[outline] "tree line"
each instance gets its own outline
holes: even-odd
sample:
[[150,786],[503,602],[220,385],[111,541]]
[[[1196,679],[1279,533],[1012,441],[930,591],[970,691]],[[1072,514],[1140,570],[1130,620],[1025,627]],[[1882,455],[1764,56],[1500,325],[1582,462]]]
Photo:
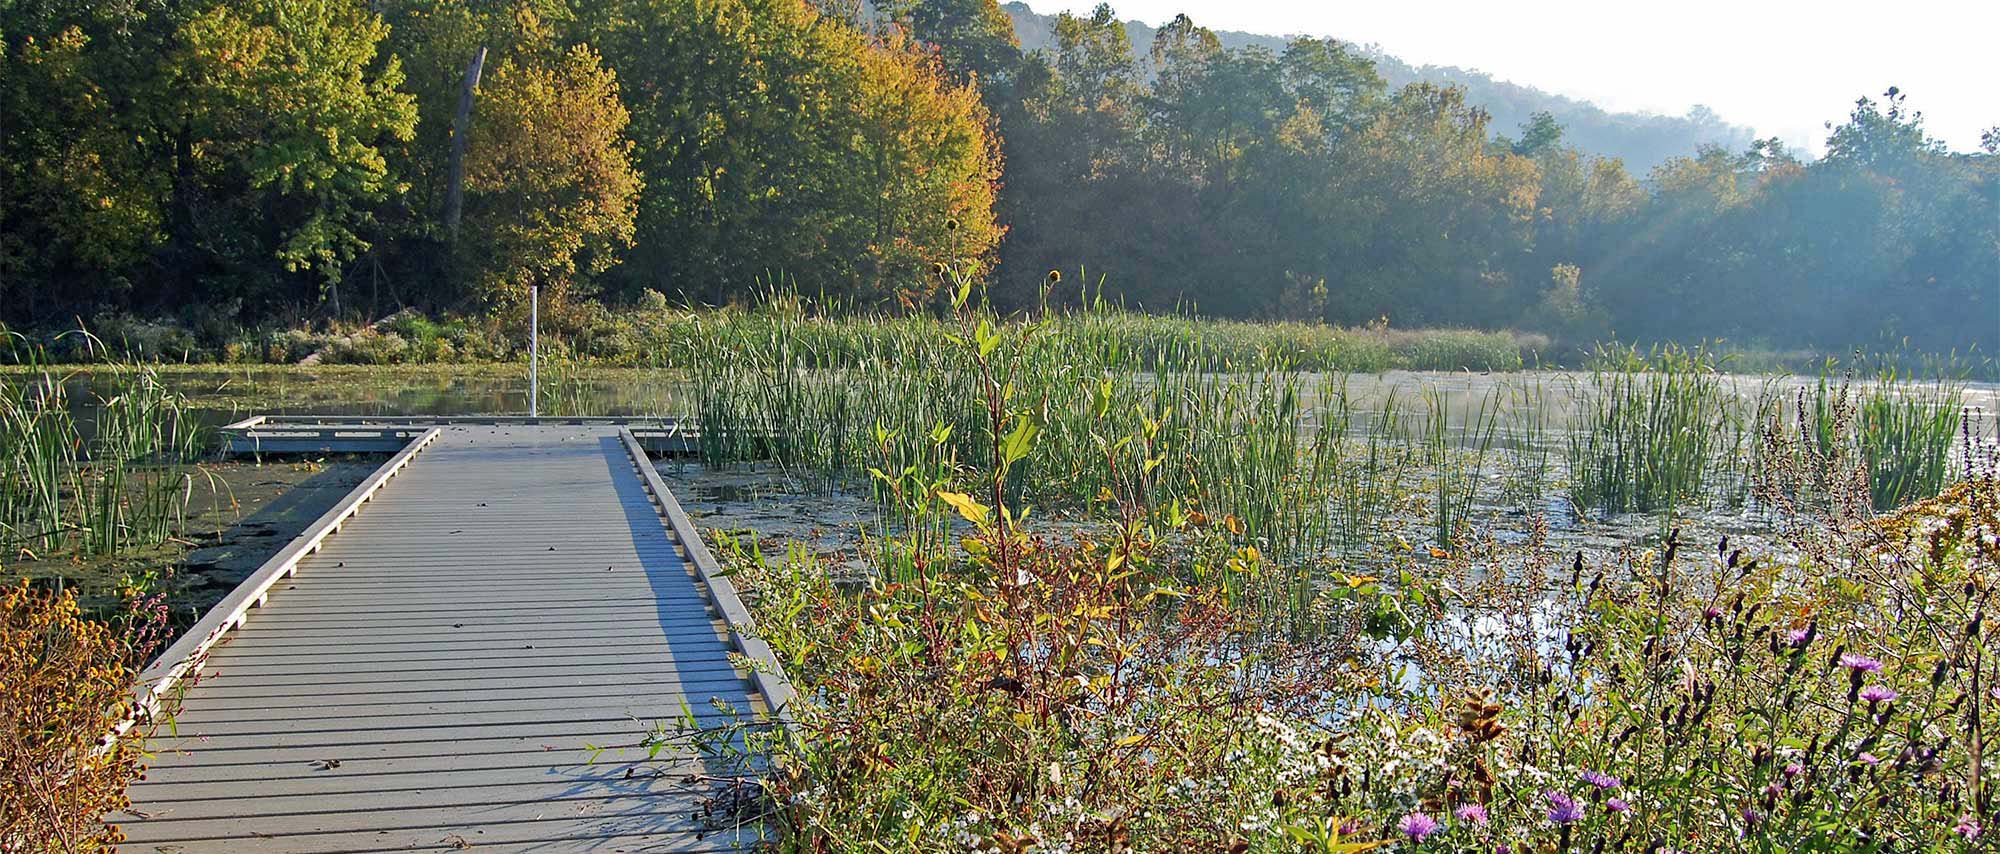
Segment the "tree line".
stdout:
[[[1378,73],[1392,90],[1412,82],[1427,81],[1464,88],[1468,100],[1489,111],[1495,127],[1512,128],[1531,120],[1536,113],[1548,112],[1565,127],[1565,141],[1585,150],[1622,159],[1629,169],[1644,173],[1668,158],[1688,154],[1703,144],[1717,144],[1733,150],[1745,147],[1756,137],[1751,128],[1729,122],[1705,105],[1694,104],[1682,116],[1608,111],[1588,101],[1578,100],[1493,77],[1486,72],[1449,65],[1412,65],[1374,44],[1359,48],[1374,62]],[[1017,0],[1001,4],[1001,8],[1014,23],[1015,32],[1023,50],[1055,48],[1054,25],[1060,13],[1040,14]],[[1258,45],[1277,54],[1285,51],[1290,38],[1226,30],[1214,31],[1222,47],[1234,50]],[[1150,44],[1157,27],[1129,19],[1124,22],[1128,41],[1141,47],[1139,61],[1145,63],[1143,47]]]
[[973,89],[948,81],[928,48],[892,33],[867,33],[796,0],[149,0],[103,4],[58,0],[0,1],[0,103],[7,125],[0,158],[0,317],[19,324],[59,322],[104,311],[175,314],[200,324],[289,323],[414,307],[437,312],[482,312],[520,304],[534,283],[557,305],[656,291],[708,302],[741,298],[778,276],[809,292],[870,299],[924,286],[936,262],[988,255],[1001,232],[992,215],[999,164],[989,115]]
[[537,283],[560,305],[619,304],[653,292],[692,303],[749,302],[780,288],[854,307],[934,304],[941,263],[977,267],[1004,308],[1108,297],[1142,309],[1357,325],[1510,327],[1550,332],[1567,341],[1731,339],[1752,347],[1837,349],[1902,342],[1930,351],[2000,345],[2000,131],[1977,153],[1954,153],[1928,134],[1900,91],[1862,99],[1829,133],[1826,156],[1807,162],[1774,140],[1688,152],[1641,175],[1569,144],[1549,115],[1503,130],[1460,89],[1419,83],[1392,89],[1369,57],[1345,42],[1309,38],[1231,49],[1183,15],[1137,46],[1110,8],[1056,18],[1049,47],[1024,52],[995,0],[616,0],[132,0],[0,0],[0,179],[0,319],[23,326],[112,312],[175,316],[192,325],[297,324],[415,307],[440,314],[510,310]]

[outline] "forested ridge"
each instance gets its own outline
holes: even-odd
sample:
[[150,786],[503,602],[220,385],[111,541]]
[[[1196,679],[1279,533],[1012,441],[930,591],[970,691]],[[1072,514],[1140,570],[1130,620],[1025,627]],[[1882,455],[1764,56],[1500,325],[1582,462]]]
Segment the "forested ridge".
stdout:
[[[1623,160],[1629,169],[1642,173],[1673,157],[1685,155],[1708,143],[1734,150],[1746,147],[1755,139],[1752,129],[1725,121],[1706,106],[1695,105],[1684,116],[1611,112],[1594,104],[1496,78],[1482,71],[1455,66],[1413,65],[1373,45],[1359,45],[1359,50],[1372,61],[1381,77],[1392,89],[1416,82],[1461,86],[1469,102],[1490,112],[1495,127],[1511,129],[1534,119],[1536,113],[1547,112],[1565,127],[1565,141],[1586,151]],[[1056,14],[1040,14],[1018,0],[1001,5],[1014,24],[1016,35],[1024,50],[1056,48]],[[1220,46],[1230,49],[1259,47],[1281,54],[1291,40],[1286,37],[1215,29]],[[1157,28],[1137,20],[1124,21],[1128,40],[1137,45],[1149,44]],[[1144,52],[1139,52],[1139,62],[1148,60]]]
[[1182,16],[1136,44],[1111,8],[1054,18],[1047,46],[1023,52],[1008,14],[993,0],[897,0],[866,8],[852,0],[374,0],[0,0],[0,322],[47,330],[118,317],[164,318],[216,339],[240,328],[355,322],[410,308],[438,316],[512,313],[532,283],[545,287],[558,329],[606,306],[750,302],[781,288],[838,306],[904,310],[936,305],[940,264],[977,267],[1003,309],[1079,301],[1084,291],[1149,310],[1355,325],[1505,327],[1549,333],[1566,342],[1724,339],[1765,348],[1993,350],[2000,332],[2000,130],[1977,152],[1948,152],[1898,90],[1873,93],[1831,124],[1826,157],[1808,163],[1773,140],[1687,151],[1642,174],[1573,144],[1551,114],[1503,129],[1461,89],[1418,82],[1393,88],[1375,59],[1349,43],[1310,38],[1234,48]]

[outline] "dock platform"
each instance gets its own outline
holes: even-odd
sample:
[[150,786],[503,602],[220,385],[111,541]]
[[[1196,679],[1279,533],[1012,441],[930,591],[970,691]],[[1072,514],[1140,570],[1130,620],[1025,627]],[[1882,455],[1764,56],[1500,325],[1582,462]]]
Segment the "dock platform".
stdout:
[[702,814],[714,787],[741,772],[679,747],[650,760],[640,745],[654,727],[691,719],[703,727],[778,726],[791,692],[768,648],[750,634],[747,613],[658,476],[630,426],[609,421],[549,424],[516,419],[474,423],[394,424],[384,429],[408,431],[396,456],[217,606],[145,674],[141,704],[177,695],[179,710],[148,744],[155,757],[144,780],[132,786],[130,814],[115,816],[131,851],[732,851],[755,844],[755,827],[726,828]]

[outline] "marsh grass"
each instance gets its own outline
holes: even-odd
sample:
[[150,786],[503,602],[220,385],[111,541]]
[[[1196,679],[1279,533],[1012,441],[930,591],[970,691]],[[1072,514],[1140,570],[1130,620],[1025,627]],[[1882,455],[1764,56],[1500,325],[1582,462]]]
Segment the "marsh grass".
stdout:
[[[915,432],[875,431],[870,476],[909,511],[891,572],[839,586],[812,552],[794,545],[777,564],[758,549],[724,548],[757,608],[761,630],[801,688],[797,739],[777,744],[766,814],[782,830],[781,850],[1368,851],[1976,852],[1992,822],[1995,775],[1985,740],[2000,720],[1991,611],[2000,497],[1989,468],[1886,520],[1800,517],[1800,532],[1821,544],[1769,561],[1720,544],[1704,555],[1667,530],[1660,547],[1592,557],[1559,553],[1538,526],[1518,545],[1459,534],[1499,430],[1500,393],[1453,402],[1434,387],[1406,411],[1397,395],[1364,412],[1336,381],[1314,389],[1289,374],[1114,370],[1101,361],[1052,370],[1028,358],[1037,329],[970,320],[935,354],[973,416]],[[1697,357],[1669,357],[1600,373],[1580,405],[1620,436],[1599,461],[1632,501],[1697,502],[1708,450],[1734,441]],[[1431,502],[1425,520],[1451,549],[1411,549],[1379,526],[1406,513],[1413,491]],[[1064,535],[1026,526],[1030,504],[1070,496],[1090,523]],[[787,412],[812,414],[860,403],[818,388]],[[1355,551],[1319,561],[1280,555],[1347,536]],[[1342,532],[1344,518],[1371,524],[1373,533]]]
[[1728,437],[1734,402],[1721,385],[1710,356],[1704,350],[1667,347],[1643,358],[1627,357],[1597,369],[1579,391],[1568,447],[1570,497],[1577,508],[1608,516],[1621,513],[1663,511],[1705,499],[1708,477]]
[[1464,401],[1455,413],[1448,397],[1438,389],[1426,389],[1424,396],[1427,412],[1421,457],[1433,484],[1432,497],[1433,535],[1438,548],[1449,550],[1465,533],[1487,471],[1487,463],[1499,428],[1501,408],[1500,395],[1492,393]]
[[[181,532],[198,473],[193,464],[209,450],[210,434],[193,415],[185,398],[169,390],[155,373],[145,366],[101,365],[94,376],[100,389],[87,401],[71,400],[72,376],[48,370],[0,387],[0,545],[45,554],[67,550],[94,555],[112,555],[133,546],[159,544]],[[88,420],[76,417],[79,408],[89,414]]]
[[1950,463],[1954,456],[1962,413],[1961,384],[1947,374],[1931,382],[1913,382],[1909,375],[1886,368],[1868,387],[1859,404],[1857,427],[1862,459],[1867,466],[1873,507],[1885,511],[1914,500],[1938,496],[1950,481]]
[[[972,306],[963,320],[977,334],[1019,334],[1020,355],[996,375],[1011,399],[1026,402],[1041,433],[1034,454],[1020,461],[1006,500],[1024,511],[1083,519],[1103,494],[1130,494],[1151,508],[1175,504],[1228,521],[1274,565],[1301,569],[1403,535],[1442,547],[1475,532],[1480,508],[1506,504],[1540,515],[1548,493],[1559,489],[1583,515],[1605,520],[1632,513],[1659,514],[1663,530],[1677,514],[1744,506],[1768,461],[1763,434],[1781,408],[1777,381],[1766,381],[1753,403],[1723,381],[1717,358],[1705,349],[1602,350],[1588,378],[1504,380],[1469,397],[1421,387],[1359,403],[1343,375],[1296,368],[1289,349],[1243,352],[1193,336],[1147,337],[1096,331],[1134,321],[1110,309],[1008,321]],[[922,484],[938,482],[958,467],[980,468],[990,429],[975,400],[983,382],[959,328],[930,318],[889,317],[867,333],[796,308],[689,315],[689,330],[667,362],[688,365],[684,383],[705,464],[721,466],[765,460],[821,490],[866,488],[884,503],[885,535],[903,525],[937,524],[934,507],[921,516]],[[1866,418],[1851,404],[1851,427],[1884,473],[1884,500],[1896,502],[1935,493],[1948,434],[1935,403],[1958,388],[1910,383],[1877,400]],[[1809,415],[1813,431],[1829,418]]]
[[1962,429],[1970,416],[1963,403],[1964,383],[1948,364],[1933,364],[1930,378],[1921,379],[1906,371],[1887,366],[1866,381],[1857,381],[1852,371],[1836,377],[1829,364],[1812,387],[1800,389],[1789,406],[1774,402],[1759,402],[1759,418],[1768,434],[1777,434],[1782,441],[1766,442],[1772,449],[1757,461],[1764,480],[1781,475],[1789,484],[1786,500],[1825,506],[1850,478],[1865,486],[1867,505],[1879,512],[1938,495],[1952,482],[1972,476],[1966,465],[1954,466],[1977,440]]
[[1550,485],[1559,477],[1555,445],[1559,439],[1555,407],[1543,379],[1535,379],[1507,385],[1503,397],[1503,435],[1509,454],[1501,492],[1503,501],[1531,512],[1542,507]]

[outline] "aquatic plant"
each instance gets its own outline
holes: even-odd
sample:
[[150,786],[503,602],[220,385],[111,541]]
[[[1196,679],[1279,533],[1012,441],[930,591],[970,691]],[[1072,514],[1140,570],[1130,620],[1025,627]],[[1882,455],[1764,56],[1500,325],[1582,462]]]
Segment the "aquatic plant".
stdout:
[[[1143,480],[1111,477],[1092,530],[1065,537],[1027,530],[1007,494],[1012,465],[1035,455],[1034,414],[987,383],[991,468],[961,468],[932,492],[967,535],[908,550],[912,573],[843,589],[812,554],[796,547],[776,562],[748,549],[731,550],[738,579],[755,591],[762,630],[810,701],[798,709],[802,738],[781,748],[770,795],[788,850],[841,850],[868,838],[900,851],[963,845],[991,850],[1174,848],[1293,852],[1300,844],[1450,850],[1852,851],[1885,849],[1966,852],[1989,824],[1999,772],[1984,747],[2000,717],[1991,578],[2000,567],[2000,485],[1986,475],[1868,526],[1800,519],[1821,545],[1760,558],[1729,547],[1686,549],[1675,533],[1656,551],[1633,550],[1598,561],[1560,557],[1540,538],[1514,545],[1472,540],[1442,557],[1390,548],[1368,576],[1336,569],[1315,588],[1268,560],[1240,522],[1174,502],[1148,504]],[[1260,630],[1288,614],[1310,614],[1311,635]]]
[[[1766,425],[1765,450],[1758,458],[1760,479],[1768,485],[1781,483],[1782,499],[1822,508],[1837,500],[1882,511],[1938,494],[1954,480],[1953,463],[1980,444],[1982,438],[1965,429],[1973,425],[1962,402],[1963,385],[1948,366],[1933,365],[1933,379],[1923,380],[1889,367],[1862,383],[1849,372],[1836,380],[1830,363],[1812,387],[1800,389],[1791,407],[1760,408],[1760,418]],[[1972,477],[1962,470],[1955,477]]]
[[1439,548],[1450,549],[1463,533],[1485,475],[1487,457],[1492,448],[1498,427],[1501,408],[1498,394],[1491,394],[1463,403],[1455,417],[1447,396],[1437,388],[1427,388],[1424,393],[1427,410],[1422,458],[1433,485],[1432,505],[1435,542]]
[[1732,401],[1723,391],[1707,351],[1666,347],[1637,362],[1630,356],[1595,372],[1580,389],[1567,453],[1571,501],[1581,510],[1594,510],[1604,515],[1664,510],[1706,497],[1705,486],[1728,429]]
[[[183,528],[196,474],[189,466],[209,449],[211,433],[195,419],[185,398],[169,390],[152,368],[108,363],[94,368],[87,379],[97,388],[84,405],[72,399],[72,386],[85,386],[82,375],[44,370],[0,387],[0,546],[46,553],[70,547],[89,554],[112,554],[133,545],[160,543]],[[77,418],[79,408],[88,414],[87,421]]]

